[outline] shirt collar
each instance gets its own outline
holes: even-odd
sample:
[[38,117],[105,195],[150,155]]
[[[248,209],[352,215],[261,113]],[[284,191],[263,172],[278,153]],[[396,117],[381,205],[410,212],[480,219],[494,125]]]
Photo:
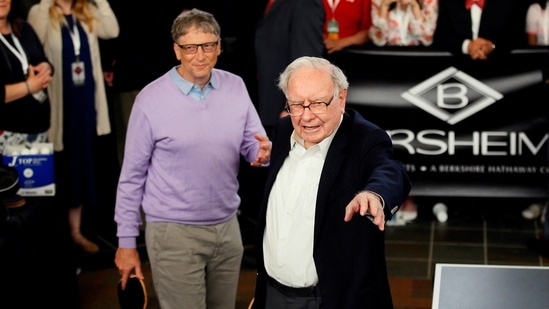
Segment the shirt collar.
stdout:
[[[169,72],[170,76],[174,82],[175,82],[178,87],[185,95],[189,95],[189,94],[195,85],[189,81],[188,81],[181,76],[177,70],[180,66],[174,66]],[[210,87],[214,89],[218,87],[218,81],[212,69],[210,81],[206,84],[206,88]]]
[[[318,144],[319,148],[324,158],[325,156],[326,158],[327,153],[332,142],[340,126],[343,119],[343,115],[341,115],[340,121],[337,127],[331,135],[326,138]],[[290,137],[290,149],[294,148],[297,143],[303,147],[304,147],[304,140],[299,136],[297,134],[294,129]]]

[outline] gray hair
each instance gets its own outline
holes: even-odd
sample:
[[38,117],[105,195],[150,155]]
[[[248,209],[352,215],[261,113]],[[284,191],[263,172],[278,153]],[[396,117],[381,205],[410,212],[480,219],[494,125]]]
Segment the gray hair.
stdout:
[[304,56],[296,59],[286,67],[279,77],[278,87],[282,90],[286,97],[288,97],[288,86],[289,80],[293,74],[303,68],[309,68],[323,70],[330,75],[334,85],[334,95],[338,96],[340,90],[349,88],[349,84],[347,78],[341,69],[327,60],[323,58],[307,56]]
[[206,33],[211,33],[215,35],[220,39],[220,27],[218,23],[212,14],[207,12],[196,9],[183,11],[180,15],[177,16],[172,25],[171,35],[174,42],[177,42],[181,36],[188,34],[189,29],[195,27]]

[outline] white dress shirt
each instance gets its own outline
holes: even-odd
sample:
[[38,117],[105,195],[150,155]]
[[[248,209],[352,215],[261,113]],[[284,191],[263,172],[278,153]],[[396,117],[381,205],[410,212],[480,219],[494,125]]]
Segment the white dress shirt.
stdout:
[[[470,9],[472,25],[472,38],[473,40],[478,38],[479,29],[482,12],[482,8],[475,4],[473,4]],[[464,54],[468,54],[468,46],[471,41],[471,39],[467,39],[463,42],[462,47],[462,51]]]
[[329,147],[337,130],[320,143],[305,149],[303,141],[294,133],[290,139],[292,147],[279,172],[269,195],[265,231],[263,240],[264,262],[268,275],[283,284],[292,287],[305,287],[317,285],[318,278],[313,256],[313,242],[317,191],[321,174]]

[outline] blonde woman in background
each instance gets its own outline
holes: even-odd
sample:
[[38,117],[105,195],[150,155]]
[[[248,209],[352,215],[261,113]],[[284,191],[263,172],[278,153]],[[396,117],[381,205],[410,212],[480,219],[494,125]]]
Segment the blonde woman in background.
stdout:
[[370,29],[370,37],[373,43],[378,46],[429,46],[432,44],[434,32],[436,28],[438,13],[438,0],[372,0],[372,26]]
[[87,252],[98,252],[99,246],[82,235],[80,228],[83,205],[92,206],[96,204],[94,168],[94,144],[97,136],[109,134],[111,131],[98,42],[98,38],[109,39],[117,37],[120,31],[117,20],[107,0],[42,0],[30,8],[27,20],[33,27],[44,47],[46,55],[56,69],[56,73],[48,90],[51,102],[51,126],[48,132],[49,140],[54,144],[55,156],[55,172],[57,192],[61,202],[69,208],[68,220],[73,241]]

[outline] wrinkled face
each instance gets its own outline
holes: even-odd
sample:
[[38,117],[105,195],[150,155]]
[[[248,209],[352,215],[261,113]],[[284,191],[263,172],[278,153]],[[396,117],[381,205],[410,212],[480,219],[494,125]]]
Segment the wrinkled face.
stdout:
[[312,102],[322,102],[329,103],[324,114],[313,114],[309,108],[305,108],[301,116],[290,116],[294,129],[299,136],[304,139],[306,148],[319,143],[332,134],[339,124],[341,115],[345,112],[347,89],[340,90],[339,95],[330,101],[334,94],[334,84],[328,72],[322,70],[307,68],[303,68],[293,74],[290,79],[288,85],[288,104],[300,104],[307,106]]
[[[188,33],[180,37],[177,42],[174,43],[174,50],[176,57],[181,63],[181,67],[177,71],[187,80],[202,87],[209,81],[211,72],[214,67],[221,52],[221,43],[219,38],[215,35],[211,33],[202,32],[199,28],[191,27]],[[211,43],[217,41],[217,45],[213,51],[208,52],[204,52],[203,47],[199,47],[194,54],[185,52],[187,48],[184,46],[191,44],[198,44]]]

